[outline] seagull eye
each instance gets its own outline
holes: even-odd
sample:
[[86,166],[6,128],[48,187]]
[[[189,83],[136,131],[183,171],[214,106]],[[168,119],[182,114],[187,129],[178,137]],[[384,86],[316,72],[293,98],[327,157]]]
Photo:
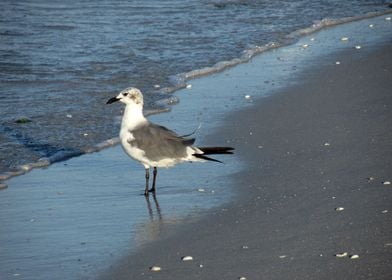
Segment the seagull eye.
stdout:
[[123,93],[123,96],[127,96],[129,94],[127,93]]

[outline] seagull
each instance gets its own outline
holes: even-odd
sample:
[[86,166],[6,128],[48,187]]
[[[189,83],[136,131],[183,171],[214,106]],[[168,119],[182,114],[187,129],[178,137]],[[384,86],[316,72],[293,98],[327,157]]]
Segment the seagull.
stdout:
[[[106,104],[110,104],[119,101],[126,105],[123,116],[119,135],[122,146],[124,150],[129,156],[143,165],[145,169],[145,176],[146,182],[144,195],[148,196],[151,191],[155,196],[156,188],[157,167],[171,167],[182,162],[203,162],[207,161],[222,162],[218,160],[209,157],[206,155],[217,154],[233,154],[234,147],[197,147],[193,146],[195,139],[188,137],[194,133],[186,135],[180,136],[167,128],[153,123],[146,119],[143,113],[143,96],[140,90],[134,87],[130,87],[123,90],[115,97],[108,100]],[[150,169],[153,168],[153,180],[151,190],[149,187]]]

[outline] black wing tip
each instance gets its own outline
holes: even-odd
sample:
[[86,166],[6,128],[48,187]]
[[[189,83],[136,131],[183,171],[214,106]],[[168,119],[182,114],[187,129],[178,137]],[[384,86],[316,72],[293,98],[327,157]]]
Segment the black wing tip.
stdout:
[[203,153],[204,155],[215,154],[233,154],[233,151],[236,150],[232,147],[198,147]]
[[216,159],[211,158],[206,156],[203,154],[193,154],[193,156],[197,157],[195,158],[203,159],[208,161],[212,161],[216,162],[224,164],[223,163],[223,162]]

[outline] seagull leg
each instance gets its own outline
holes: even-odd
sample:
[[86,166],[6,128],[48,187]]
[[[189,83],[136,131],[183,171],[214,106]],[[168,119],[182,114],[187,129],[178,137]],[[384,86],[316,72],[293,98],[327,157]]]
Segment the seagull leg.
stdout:
[[157,169],[155,166],[153,169],[153,178],[152,189],[151,187],[150,192],[153,192],[155,195],[156,187],[155,189],[156,181],[157,173]]
[[145,168],[145,170],[146,174],[145,172],[146,183],[144,195],[147,196],[149,196],[149,179],[150,175],[149,172],[149,168]]

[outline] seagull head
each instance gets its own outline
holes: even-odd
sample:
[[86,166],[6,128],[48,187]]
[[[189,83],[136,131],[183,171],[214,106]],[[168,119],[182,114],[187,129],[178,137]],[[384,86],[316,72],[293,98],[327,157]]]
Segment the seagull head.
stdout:
[[143,106],[143,96],[140,90],[136,88],[131,87],[123,90],[115,97],[109,99],[106,104],[111,104],[115,102],[120,101],[126,105],[131,104],[137,104],[141,106]]

